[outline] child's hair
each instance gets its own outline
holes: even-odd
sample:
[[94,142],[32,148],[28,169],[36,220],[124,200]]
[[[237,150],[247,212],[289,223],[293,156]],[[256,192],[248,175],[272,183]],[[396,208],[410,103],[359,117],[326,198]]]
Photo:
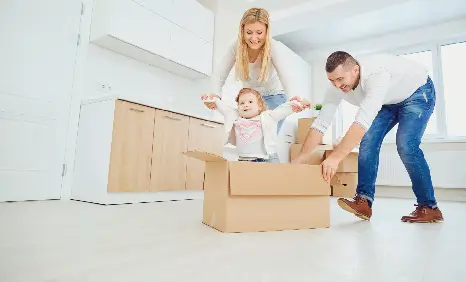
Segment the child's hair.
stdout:
[[253,89],[249,88],[242,88],[237,95],[235,99],[235,100],[238,105],[240,96],[244,94],[251,93],[255,95],[257,99],[260,109],[259,113],[261,113],[266,110],[264,101],[262,98],[261,94],[257,91]]

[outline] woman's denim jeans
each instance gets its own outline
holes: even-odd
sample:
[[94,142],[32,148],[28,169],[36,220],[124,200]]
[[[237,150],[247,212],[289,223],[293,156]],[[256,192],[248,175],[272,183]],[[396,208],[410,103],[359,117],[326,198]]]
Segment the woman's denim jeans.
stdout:
[[241,161],[258,162],[262,162],[275,163],[279,163],[278,155],[276,154],[272,154],[271,156],[270,154],[268,159],[260,158],[249,160],[238,160]]
[[373,202],[375,191],[375,184],[378,170],[380,149],[384,138],[389,131],[398,123],[399,124],[396,136],[397,151],[408,173],[412,183],[412,188],[417,200],[418,204],[433,208],[437,207],[431,176],[430,170],[423,153],[419,146],[430,117],[434,109],[436,101],[436,94],[433,82],[429,77],[426,84],[420,87],[408,98],[401,103],[383,106],[363,138],[360,145],[358,163],[358,179],[357,194]]
[[[266,95],[262,96],[262,97],[265,103],[267,110],[272,110],[276,108],[280,105],[286,102],[286,97],[284,93],[280,93],[276,94]],[[278,134],[283,124],[284,120],[280,120],[278,123],[277,128],[277,134]]]

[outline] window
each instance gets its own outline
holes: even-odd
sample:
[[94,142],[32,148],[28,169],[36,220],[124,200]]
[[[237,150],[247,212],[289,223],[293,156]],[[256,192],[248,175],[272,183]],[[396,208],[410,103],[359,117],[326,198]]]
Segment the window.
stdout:
[[[462,122],[463,114],[462,109],[466,103],[466,92],[464,89],[462,80],[464,75],[464,62],[466,62],[466,42],[451,44],[432,44],[423,50],[418,52],[402,53],[399,56],[415,61],[425,66],[435,84],[437,92],[437,101],[436,106],[427,126],[424,136],[424,140],[431,139],[466,138],[466,127]],[[356,113],[358,109],[348,103],[343,102],[340,108],[337,126],[337,138],[342,137],[346,132],[353,122]],[[396,139],[396,132],[398,124],[386,136],[385,141],[392,142]]]
[[441,50],[443,82],[443,92],[445,104],[445,108],[446,130],[447,136],[466,136],[466,127],[463,122],[464,116],[464,108],[466,105],[466,95],[464,78],[465,74],[464,67],[466,60],[466,42],[462,43],[441,46]]

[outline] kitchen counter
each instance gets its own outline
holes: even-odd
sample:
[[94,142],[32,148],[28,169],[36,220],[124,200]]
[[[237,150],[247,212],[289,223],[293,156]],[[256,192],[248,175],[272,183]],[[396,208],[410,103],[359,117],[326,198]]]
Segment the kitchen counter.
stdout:
[[90,104],[113,100],[121,100],[138,104],[146,106],[179,114],[189,116],[207,121],[215,122],[220,124],[224,124],[223,118],[218,118],[214,117],[212,112],[212,116],[206,115],[202,115],[194,113],[187,111],[177,111],[169,108],[165,106],[160,106],[150,102],[142,99],[129,98],[116,95],[106,95],[104,96],[84,99],[81,101],[81,105],[85,105]]

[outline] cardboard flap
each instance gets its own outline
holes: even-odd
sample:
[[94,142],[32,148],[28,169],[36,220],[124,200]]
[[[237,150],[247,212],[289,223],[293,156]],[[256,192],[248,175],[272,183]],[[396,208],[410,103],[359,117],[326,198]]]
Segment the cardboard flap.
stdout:
[[357,183],[357,173],[336,173],[334,177],[331,180],[331,185],[341,185],[345,186],[350,185],[356,185]]
[[267,196],[278,196],[317,195],[330,195],[330,185],[323,180],[322,175],[322,167],[319,165],[297,165],[274,163],[233,162],[231,162],[229,167],[230,173],[230,191],[231,195]]
[[183,153],[181,154],[183,154],[189,157],[190,157],[201,160],[201,161],[210,162],[214,162],[227,161],[226,159],[215,154],[210,153],[206,152],[198,151],[188,151]]

